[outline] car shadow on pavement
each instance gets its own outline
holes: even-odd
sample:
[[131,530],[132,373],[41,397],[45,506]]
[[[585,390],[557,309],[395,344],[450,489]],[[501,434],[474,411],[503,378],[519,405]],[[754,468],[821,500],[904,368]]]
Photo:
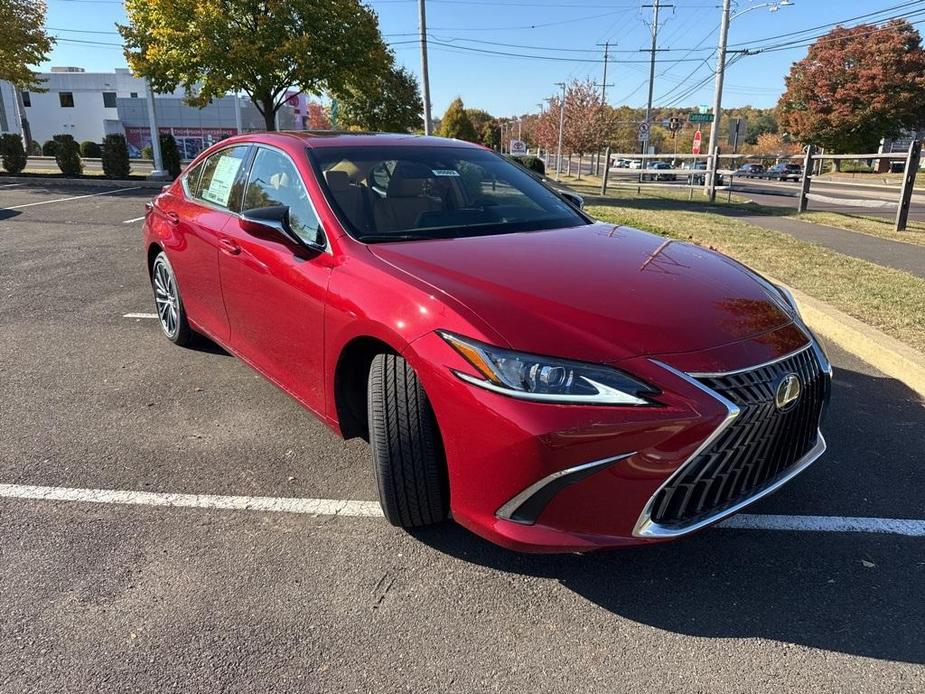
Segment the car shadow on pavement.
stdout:
[[[860,656],[925,664],[925,539],[877,534],[713,529],[680,541],[581,555],[527,555],[508,551],[481,539],[457,525],[450,523],[412,533],[419,541],[458,559],[502,571],[552,579],[615,615],[664,630],[706,638],[761,638]],[[922,492],[925,487],[920,455],[925,448],[925,408],[918,397],[898,381],[837,369],[833,397],[834,406],[825,428],[833,445],[825,457],[773,497],[758,503],[753,513],[831,515],[922,518]],[[868,420],[870,432],[857,425]]]
[[8,220],[16,217],[20,215],[22,211],[18,210],[4,209],[0,208],[0,221]]
[[186,348],[194,351],[217,356],[224,356],[228,357],[233,356],[221,346],[204,335],[197,333],[192,341]]

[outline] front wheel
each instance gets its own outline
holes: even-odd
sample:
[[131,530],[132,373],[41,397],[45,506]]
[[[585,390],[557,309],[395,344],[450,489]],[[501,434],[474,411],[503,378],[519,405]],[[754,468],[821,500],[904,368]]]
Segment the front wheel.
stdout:
[[371,446],[380,502],[386,518],[393,525],[405,528],[424,526],[444,520],[448,514],[448,489],[445,459],[437,425],[430,403],[415,373],[403,358],[393,354],[381,354],[374,357],[368,381],[368,417]]
[[189,345],[193,339],[194,334],[189,325],[180,295],[173,269],[165,253],[161,251],[156,257],[152,266],[151,280],[159,322],[163,332],[167,339],[179,346]]

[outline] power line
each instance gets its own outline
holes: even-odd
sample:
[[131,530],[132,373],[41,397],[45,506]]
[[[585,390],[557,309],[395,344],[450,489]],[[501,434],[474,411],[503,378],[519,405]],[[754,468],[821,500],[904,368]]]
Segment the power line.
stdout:
[[[460,46],[438,41],[430,41],[431,44],[458,51],[465,51],[473,53],[511,57],[564,62],[579,62],[595,64],[601,64],[605,61],[599,59],[549,56],[474,48],[466,46]],[[608,60],[612,64],[648,64],[651,60],[624,60]],[[657,62],[667,63],[688,62],[700,62],[700,58],[682,59],[671,59]]]
[[[781,34],[774,36],[754,39],[749,42],[730,43],[729,47],[742,46],[752,42],[760,42],[790,37],[823,29],[835,27],[849,22],[853,22],[872,17],[875,15],[882,14],[899,9],[907,8],[913,5],[922,5],[925,0],[912,0],[912,2],[906,2],[876,11],[853,17],[843,19],[833,22],[812,27],[797,31]],[[902,12],[900,15],[881,18],[876,21],[887,21],[903,17]]]

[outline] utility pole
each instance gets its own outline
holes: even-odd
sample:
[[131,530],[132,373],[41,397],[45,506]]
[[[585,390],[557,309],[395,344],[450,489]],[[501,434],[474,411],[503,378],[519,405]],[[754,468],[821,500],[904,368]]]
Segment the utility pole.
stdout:
[[163,168],[163,163],[159,139],[159,131],[157,126],[154,99],[154,92],[150,82],[146,80],[147,92],[147,106],[154,169],[148,177],[155,180],[161,180],[166,179],[168,174]]
[[426,19],[425,0],[418,0],[419,8],[420,41],[421,47],[422,89],[422,93],[424,113],[424,133],[428,136],[432,134],[431,108],[429,82],[427,40]]
[[[601,103],[602,111],[606,104],[606,91],[608,86],[614,86],[607,83],[607,77],[609,57],[609,40],[603,44],[596,44],[599,46],[603,45],[604,49],[603,74],[603,79],[601,85],[594,85],[601,87]],[[596,163],[594,165],[594,169],[596,173],[599,173],[600,160],[600,152],[598,150]]]
[[708,153],[712,154],[717,144],[720,121],[720,114],[726,57],[728,32],[730,21],[730,12],[731,0],[723,0],[723,7],[717,58],[717,62],[713,108],[714,119],[711,126]]
[[[654,0],[653,5],[642,5],[643,8],[651,7],[653,10],[653,22],[651,28],[652,37],[650,53],[650,64],[647,105],[646,109],[645,120],[647,124],[650,122],[652,108],[657,48],[657,41],[659,26],[659,13],[661,8],[673,8],[675,5],[662,5],[660,0]],[[642,142],[642,153],[645,154],[646,148],[646,142]],[[727,7],[729,0],[725,0]],[[647,49],[641,49],[645,52]]]
[[561,87],[562,91],[562,96],[560,102],[560,116],[558,140],[557,155],[557,162],[556,181],[558,182],[560,179],[562,152],[564,124],[564,112],[566,93],[566,85],[564,82],[556,83],[556,85]]

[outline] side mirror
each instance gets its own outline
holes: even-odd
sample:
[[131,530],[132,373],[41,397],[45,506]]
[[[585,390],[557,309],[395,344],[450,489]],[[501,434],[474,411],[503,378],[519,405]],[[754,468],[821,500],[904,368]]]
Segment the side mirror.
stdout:
[[584,203],[584,198],[580,195],[569,191],[557,190],[558,194],[570,204],[579,210],[583,209]]
[[248,233],[257,236],[275,235],[282,236],[287,240],[314,251],[325,251],[325,245],[321,239],[320,227],[317,238],[313,241],[308,241],[302,238],[295,232],[290,223],[290,211],[288,206],[270,206],[252,209],[241,213],[240,220],[240,227]]

